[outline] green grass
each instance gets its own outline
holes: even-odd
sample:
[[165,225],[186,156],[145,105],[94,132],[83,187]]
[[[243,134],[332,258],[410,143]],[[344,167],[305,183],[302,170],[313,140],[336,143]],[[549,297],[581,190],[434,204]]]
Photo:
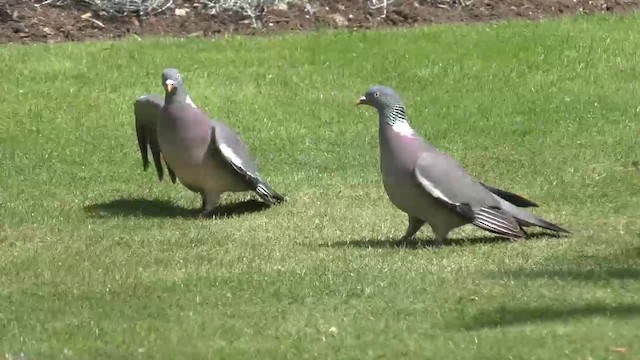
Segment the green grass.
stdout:
[[[30,358],[180,358],[275,358],[589,359],[631,359],[640,355],[640,173],[631,163],[639,159],[640,63],[640,15],[585,17],[550,21],[355,33],[327,32],[266,38],[252,38],[127,41],[2,47],[3,80],[0,87],[0,354],[25,354]],[[490,241],[482,231],[467,226],[453,233],[451,246],[395,248],[392,244],[405,232],[406,216],[392,206],[383,192],[378,168],[377,117],[372,108],[354,108],[355,101],[371,84],[389,84],[404,96],[413,127],[485,182],[515,191],[543,205],[534,212],[575,232],[568,238],[537,237],[521,242]],[[199,206],[199,198],[178,185],[157,181],[154,171],[142,172],[133,126],[132,101],[145,92],[161,92],[160,71],[171,65],[182,70],[195,101],[239,130],[260,161],[262,173],[290,202],[264,211],[208,221],[188,219],[189,209]],[[248,194],[225,196],[225,204],[253,196]],[[432,235],[426,227],[418,236],[427,245]]]

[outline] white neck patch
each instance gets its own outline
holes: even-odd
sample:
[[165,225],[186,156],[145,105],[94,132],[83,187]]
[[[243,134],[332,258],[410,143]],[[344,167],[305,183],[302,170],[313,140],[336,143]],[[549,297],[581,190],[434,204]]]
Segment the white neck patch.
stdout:
[[197,108],[197,106],[190,97],[191,96],[187,95],[185,101],[188,104],[194,108]]
[[411,127],[408,122],[404,121],[398,121],[393,125],[392,126],[392,130],[393,130],[403,136],[408,136],[413,137],[415,134],[414,130]]

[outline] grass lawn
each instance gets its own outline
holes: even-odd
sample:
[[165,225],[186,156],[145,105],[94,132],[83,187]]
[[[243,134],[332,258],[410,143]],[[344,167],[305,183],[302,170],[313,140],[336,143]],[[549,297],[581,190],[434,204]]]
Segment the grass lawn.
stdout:
[[[640,15],[622,17],[599,16],[550,21],[371,32],[326,32],[265,38],[154,40],[1,47],[0,121],[0,355],[25,353],[28,359],[53,358],[274,359],[278,358],[585,359],[640,359],[640,172],[632,165],[639,157],[640,65]],[[399,249],[392,245],[405,231],[406,216],[391,205],[383,191],[378,166],[377,116],[371,108],[354,108],[355,101],[372,84],[392,85],[405,99],[412,126],[435,145],[451,154],[483,181],[519,193],[542,205],[533,211],[575,232],[570,237],[558,239],[545,235],[519,242],[498,241],[470,226],[454,231],[448,247],[430,249],[431,234],[427,226],[418,235],[423,244]],[[141,93],[161,92],[160,71],[167,66],[179,67],[196,102],[240,131],[261,164],[261,174],[290,201],[267,210],[206,221],[189,219],[191,209],[200,206],[199,197],[180,186],[158,181],[154,171],[143,172],[135,138],[132,103]],[[255,197],[247,194],[225,196],[225,204]]]

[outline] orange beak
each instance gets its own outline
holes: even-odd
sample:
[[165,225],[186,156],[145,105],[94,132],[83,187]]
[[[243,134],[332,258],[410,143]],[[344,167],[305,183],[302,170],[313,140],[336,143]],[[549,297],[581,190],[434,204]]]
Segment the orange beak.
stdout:
[[166,88],[167,92],[171,92],[174,87],[174,83],[173,80],[167,80],[165,84],[166,84]]

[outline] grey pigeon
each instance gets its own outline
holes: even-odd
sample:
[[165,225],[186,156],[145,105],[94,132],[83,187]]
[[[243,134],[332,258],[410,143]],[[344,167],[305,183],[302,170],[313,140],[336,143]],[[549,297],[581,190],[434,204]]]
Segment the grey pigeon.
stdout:
[[379,118],[380,164],[384,188],[391,202],[398,208],[407,214],[409,225],[402,239],[406,240],[414,236],[425,223],[429,223],[434,233],[436,245],[440,245],[451,230],[467,224],[471,224],[500,236],[516,239],[525,237],[526,233],[522,227],[535,226],[557,232],[569,233],[569,231],[538,217],[523,209],[523,207],[536,207],[536,204],[516,194],[483,184],[475,179],[455,160],[426,141],[413,130],[409,124],[403,103],[399,95],[391,88],[384,86],[373,86],[358,100],[357,105],[369,105],[378,110]]
[[188,189],[201,195],[202,205],[200,216],[211,217],[223,193],[228,192],[254,191],[265,203],[272,204],[282,202],[286,199],[259,176],[256,162],[251,155],[247,146],[236,132],[220,121],[210,119],[206,113],[197,107],[188,94],[182,77],[178,70],[169,67],[162,72],[162,85],[166,91],[164,101],[159,95],[146,95],[137,99],[134,105],[137,137],[144,169],[147,170],[149,163],[147,148],[150,148],[159,180],[163,179],[164,174],[162,161],[164,161],[171,179],[175,184],[176,178]]

